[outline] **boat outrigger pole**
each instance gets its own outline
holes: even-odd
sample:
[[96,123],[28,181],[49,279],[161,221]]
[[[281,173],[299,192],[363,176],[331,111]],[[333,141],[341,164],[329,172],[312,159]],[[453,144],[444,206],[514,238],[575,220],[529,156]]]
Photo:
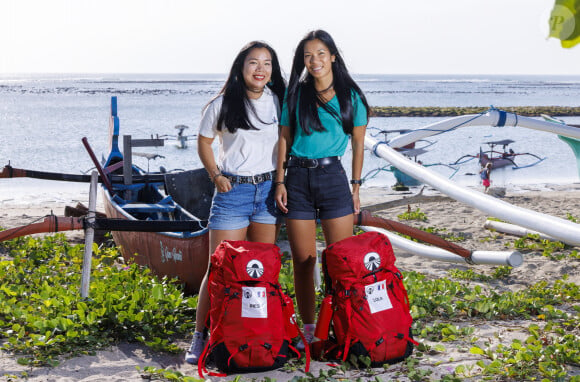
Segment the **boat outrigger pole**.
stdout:
[[412,241],[381,228],[365,226],[360,227],[365,231],[374,231],[382,233],[387,236],[394,247],[410,252],[414,255],[435,260],[454,263],[466,263],[472,265],[504,265],[517,267],[523,264],[523,256],[517,251],[510,251],[506,252],[496,251],[473,251],[469,259],[462,257],[438,247],[428,246]]
[[[14,168],[9,164],[4,166],[0,172],[0,178],[16,178],[23,177],[39,179],[60,181],[77,182],[90,183],[91,179],[90,175],[47,172],[33,170]],[[147,182],[152,183],[162,183],[165,181],[164,174],[149,174],[139,175],[135,174],[133,177],[133,183],[143,183]],[[115,184],[124,182],[123,175],[118,175],[110,174],[111,183]],[[98,182],[102,183],[102,179],[99,176]]]
[[491,108],[485,112],[478,114],[465,115],[451,118],[428,125],[422,128],[411,130],[407,133],[399,135],[388,141],[388,145],[393,148],[403,147],[421,139],[453,130],[464,127],[473,126],[515,127],[519,126],[536,130],[550,132],[556,134],[573,138],[580,139],[580,129],[568,125],[555,123],[522,116],[494,108]]
[[404,224],[391,220],[376,216],[372,216],[370,212],[362,210],[359,215],[355,215],[355,224],[361,226],[370,226],[380,228],[410,236],[416,239],[435,246],[464,258],[469,262],[472,252],[469,250],[458,245],[445,240],[438,236]]
[[90,225],[94,230],[115,231],[148,232],[182,232],[197,231],[204,228],[207,224],[207,221],[192,221],[188,220],[178,221],[134,221],[122,219],[99,218],[95,218],[93,224],[89,223],[87,217],[65,217],[53,215],[48,215],[40,222],[0,231],[0,242],[28,235],[42,233],[54,233],[73,230],[84,230]]
[[[367,135],[364,140],[366,148],[373,151],[376,155],[381,157],[404,172],[431,186],[450,197],[505,221],[547,234],[567,244],[574,246],[580,246],[580,225],[563,219],[518,207],[480,192],[464,188],[421,166],[408,159],[386,144],[380,145],[372,138]],[[580,128],[577,133],[580,137]]]

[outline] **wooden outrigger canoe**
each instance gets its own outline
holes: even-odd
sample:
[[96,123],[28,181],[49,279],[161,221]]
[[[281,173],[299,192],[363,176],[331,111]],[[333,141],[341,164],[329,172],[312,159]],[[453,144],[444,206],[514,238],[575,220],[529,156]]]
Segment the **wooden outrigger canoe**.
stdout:
[[[197,292],[207,268],[209,256],[209,240],[208,229],[201,223],[198,231],[167,232],[111,231],[116,244],[121,247],[121,252],[125,260],[149,267],[154,274],[171,278],[176,277],[184,283],[186,293],[193,293]],[[108,218],[134,221],[151,219],[156,221],[197,220],[195,217],[178,204],[171,200],[164,199],[155,201],[162,195],[150,186],[142,190],[144,195],[151,191],[150,197],[139,197],[138,200],[126,203],[121,199],[116,198],[118,194],[111,195],[107,190],[103,190],[105,212]]]
[[[125,260],[149,267],[158,276],[176,277],[185,284],[185,293],[193,293],[197,292],[208,266],[209,252],[209,237],[206,221],[208,217],[214,188],[204,169],[175,173],[164,174],[164,182],[132,182],[133,177],[148,175],[132,164],[131,154],[133,146],[147,146],[143,139],[136,141],[124,135],[124,154],[120,152],[118,145],[119,133],[119,120],[117,114],[117,98],[112,96],[110,123],[110,153],[104,168],[117,168],[116,172],[123,170],[123,183],[103,183],[103,200],[106,216],[111,219],[122,219],[132,221],[156,221],[160,223],[176,221],[200,221],[198,230],[155,232],[125,231],[111,231],[115,242],[120,248]],[[96,163],[102,178],[107,177],[106,171]],[[96,160],[91,150],[87,147],[94,163]]]
[[[484,144],[488,145],[490,149],[483,151],[480,146],[480,153],[476,155],[467,154],[461,157],[453,163],[455,165],[464,163],[477,158],[481,167],[485,167],[488,163],[492,164],[492,170],[508,166],[512,166],[513,169],[520,169],[534,166],[546,159],[531,153],[516,153],[510,148],[508,152],[507,146],[515,142],[515,141],[508,139],[503,140],[484,142]],[[523,165],[516,164],[515,159],[519,156],[529,156],[534,158],[534,162]],[[494,150],[494,146],[502,146],[504,150],[500,151]]]
[[[126,261],[149,267],[154,274],[161,277],[178,278],[184,285],[184,291],[189,294],[197,292],[207,268],[209,256],[209,233],[207,223],[214,187],[204,169],[200,169],[175,173],[146,173],[132,164],[132,147],[163,144],[161,140],[132,140],[130,136],[124,136],[124,154],[118,149],[119,121],[117,114],[117,98],[112,96],[110,123],[110,153],[104,167],[100,164],[85,137],[82,141],[99,172],[99,181],[102,185],[106,218],[97,218],[92,228],[111,231],[115,243],[120,246],[122,255]],[[0,232],[0,241],[35,233],[87,229],[86,218],[68,218],[50,215],[41,222]],[[23,177],[68,181],[87,182],[90,177],[85,175],[51,173],[29,170],[16,169],[8,165],[0,173],[0,178]]]
[[[487,166],[488,162],[492,164],[492,169],[496,169],[510,165],[517,166],[514,161],[516,155],[512,150],[507,152],[507,146],[515,141],[508,139],[498,141],[488,142],[484,143],[490,146],[489,150],[485,152],[480,148],[479,158],[479,163],[482,168]],[[503,146],[503,152],[499,152],[494,150],[494,146],[501,145]]]

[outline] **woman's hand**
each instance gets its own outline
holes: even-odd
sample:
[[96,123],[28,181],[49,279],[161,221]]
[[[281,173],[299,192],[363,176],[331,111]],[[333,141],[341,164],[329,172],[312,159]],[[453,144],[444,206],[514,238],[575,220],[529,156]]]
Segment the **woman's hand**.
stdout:
[[278,142],[278,154],[276,167],[277,173],[279,176],[272,186],[276,187],[275,192],[275,199],[277,207],[284,213],[288,213],[287,204],[287,190],[284,183],[285,177],[285,164],[288,158],[287,152],[289,152],[292,142],[292,135],[289,127],[285,126],[280,126],[280,134]]
[[276,187],[275,194],[275,199],[277,206],[283,213],[287,213],[288,211],[287,206],[286,208],[287,202],[287,191],[285,185],[281,183],[274,186]]
[[217,192],[222,193],[228,192],[233,188],[229,179],[222,175],[216,177],[214,183],[216,187]]

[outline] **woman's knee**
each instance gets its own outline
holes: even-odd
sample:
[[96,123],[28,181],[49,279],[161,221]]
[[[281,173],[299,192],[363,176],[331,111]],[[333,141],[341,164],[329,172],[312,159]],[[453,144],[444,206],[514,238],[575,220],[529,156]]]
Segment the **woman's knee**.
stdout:
[[316,254],[312,254],[314,255],[294,256],[293,257],[293,263],[295,268],[298,267],[302,269],[312,268],[313,269],[316,263]]

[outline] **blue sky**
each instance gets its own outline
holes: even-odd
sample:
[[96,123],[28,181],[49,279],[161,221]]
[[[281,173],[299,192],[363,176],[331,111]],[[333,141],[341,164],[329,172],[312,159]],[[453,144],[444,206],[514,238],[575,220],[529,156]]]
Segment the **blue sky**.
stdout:
[[343,54],[351,71],[355,73],[432,74],[547,74],[580,75],[580,46],[570,49],[562,49],[557,39],[547,39],[549,14],[555,0],[307,0],[300,0],[251,2],[240,0],[1,0],[0,5],[0,73],[75,73],[227,73],[235,55],[246,42],[256,39],[268,41],[279,54],[284,71],[288,74],[295,45],[308,30],[323,28],[332,34]]

